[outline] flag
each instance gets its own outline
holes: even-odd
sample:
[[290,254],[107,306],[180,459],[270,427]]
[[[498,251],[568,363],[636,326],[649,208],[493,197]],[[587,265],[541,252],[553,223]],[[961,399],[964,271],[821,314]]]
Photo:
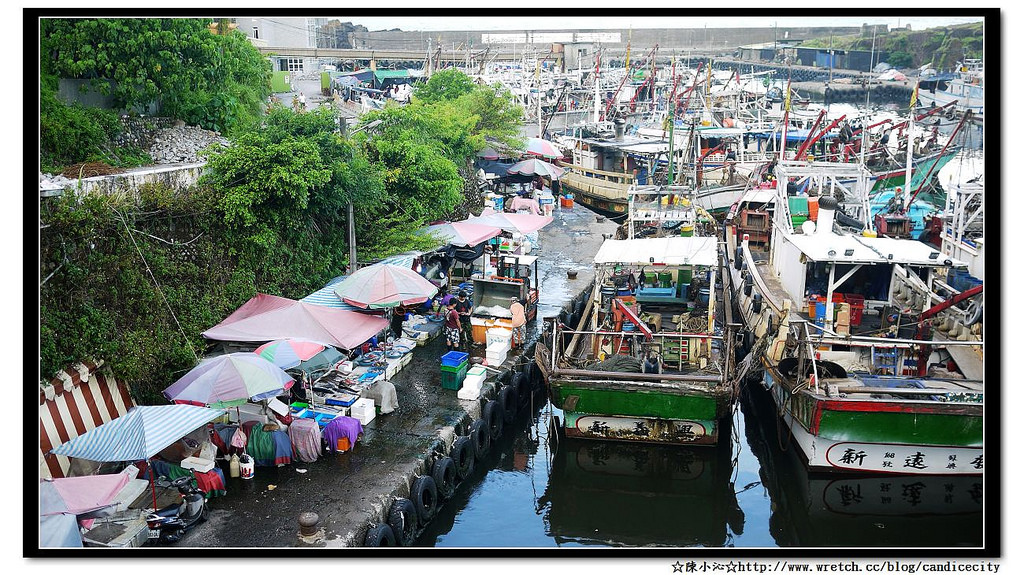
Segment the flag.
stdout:
[[791,86],[791,78],[787,83],[786,89],[785,102],[785,110],[788,111],[790,110],[791,98],[790,88]]
[[918,98],[919,82],[913,90],[910,102],[910,108],[913,109],[917,102]]

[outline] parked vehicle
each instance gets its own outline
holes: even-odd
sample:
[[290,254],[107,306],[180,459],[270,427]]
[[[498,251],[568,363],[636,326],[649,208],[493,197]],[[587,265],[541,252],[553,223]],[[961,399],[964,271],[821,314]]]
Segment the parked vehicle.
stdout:
[[[194,484],[195,480],[193,476],[187,475],[176,479],[170,482],[170,486],[178,489],[184,500],[179,504],[171,505],[147,514],[146,520],[149,530],[149,539],[151,543],[156,542],[160,544],[174,543],[180,540],[187,530],[199,523],[206,520],[208,516],[208,510],[205,503],[205,496]],[[166,477],[161,477],[160,481],[166,481]]]

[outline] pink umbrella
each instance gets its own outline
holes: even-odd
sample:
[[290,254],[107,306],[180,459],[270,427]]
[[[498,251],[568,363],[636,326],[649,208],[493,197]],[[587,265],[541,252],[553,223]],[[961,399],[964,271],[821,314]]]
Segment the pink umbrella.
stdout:
[[465,221],[472,223],[495,226],[507,231],[523,234],[531,233],[544,227],[553,221],[553,217],[528,214],[496,212],[485,208],[480,217],[472,217]]
[[272,341],[262,345],[254,350],[254,352],[281,368],[286,369],[297,366],[303,361],[308,360],[325,349],[325,345],[309,340],[288,338]]
[[426,233],[452,245],[459,246],[475,246],[500,234],[502,230],[498,227],[478,224],[463,221],[459,222],[448,222],[429,226],[425,228]]
[[387,264],[376,264],[359,269],[335,287],[335,293],[346,303],[364,309],[381,309],[392,308],[402,305],[412,305],[425,302],[437,292],[438,288],[429,281],[408,268]]
[[507,171],[511,174],[534,175],[549,177],[553,180],[557,180],[565,171],[564,169],[555,165],[536,158],[533,158],[521,161],[509,167]]
[[206,359],[162,392],[165,397],[174,402],[206,405],[210,407],[226,407],[237,406],[252,400],[270,399],[293,386],[294,380],[280,368],[257,354],[246,352],[238,352]]
[[534,155],[553,159],[563,157],[562,152],[557,149],[554,144],[547,140],[539,138],[529,138],[526,147],[526,153]]

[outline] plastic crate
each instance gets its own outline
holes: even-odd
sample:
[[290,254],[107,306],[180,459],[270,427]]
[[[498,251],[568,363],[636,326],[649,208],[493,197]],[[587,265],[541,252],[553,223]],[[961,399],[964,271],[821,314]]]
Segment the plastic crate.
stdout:
[[468,361],[469,354],[464,352],[451,351],[442,356],[441,360],[442,366],[454,367],[458,367],[462,364]]
[[466,377],[468,370],[468,364],[457,371],[441,371],[441,378],[442,388],[452,390],[458,390],[461,386]]
[[464,372],[468,370],[468,360],[456,366],[450,366],[442,365],[440,369],[442,372],[446,372],[455,373],[460,371]]
[[846,302],[850,304],[850,324],[853,326],[857,326],[861,325],[865,304],[865,299],[863,296],[856,294],[845,294]]

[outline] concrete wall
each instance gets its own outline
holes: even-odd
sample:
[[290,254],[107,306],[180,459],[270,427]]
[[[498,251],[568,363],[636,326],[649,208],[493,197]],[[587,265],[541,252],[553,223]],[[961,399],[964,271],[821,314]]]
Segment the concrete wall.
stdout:
[[[86,194],[99,194],[137,199],[139,188],[146,184],[163,184],[179,191],[183,191],[195,184],[201,175],[205,162],[154,168],[142,168],[119,174],[86,178],[76,182],[71,188],[75,193]],[[40,198],[59,196],[63,193],[63,189],[40,189]]]
[[276,47],[315,47],[315,31],[311,35],[306,18],[298,17],[269,17],[265,18],[234,18],[239,30],[249,37],[253,37],[253,27],[258,27],[259,39],[265,41],[267,46]]

